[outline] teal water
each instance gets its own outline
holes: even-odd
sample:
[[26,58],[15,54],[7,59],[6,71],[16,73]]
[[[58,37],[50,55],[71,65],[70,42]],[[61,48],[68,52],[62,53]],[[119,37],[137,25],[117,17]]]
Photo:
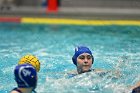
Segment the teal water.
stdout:
[[[40,25],[22,24],[4,23],[0,23],[0,69],[0,93],[8,93],[13,88],[17,86],[14,80],[13,71],[14,68],[17,64],[19,59],[23,56],[27,54],[32,54],[36,55],[39,59],[41,63],[41,69],[38,75],[38,86],[35,90],[39,93],[119,93],[131,91],[128,86],[133,85],[140,80],[140,46],[140,26],[118,26],[114,25],[108,26],[83,26],[61,25]],[[101,77],[93,73],[79,75],[79,76],[69,79],[65,78],[65,73],[72,70],[76,69],[75,65],[72,63],[71,58],[73,56],[75,45],[84,45],[89,47],[93,52],[95,59],[93,66],[93,68],[99,68],[107,70],[119,71],[122,75],[118,79],[114,79],[113,73],[109,73],[112,77],[107,79],[107,76]]]

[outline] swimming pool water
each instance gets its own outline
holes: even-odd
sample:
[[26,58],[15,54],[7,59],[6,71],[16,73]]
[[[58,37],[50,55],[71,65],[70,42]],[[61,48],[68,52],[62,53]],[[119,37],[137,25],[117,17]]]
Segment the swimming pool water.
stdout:
[[[37,93],[121,93],[125,91],[129,91],[129,86],[133,85],[140,80],[140,46],[140,26],[119,26],[115,25],[105,26],[84,26],[62,25],[38,25],[10,23],[0,23],[0,61],[1,59],[0,66],[0,93],[8,93],[12,88],[16,87],[16,83],[15,83],[13,74],[13,70],[16,65],[21,57],[27,54],[32,54],[36,55],[39,59],[41,63],[41,69],[38,75],[38,85],[36,89]],[[83,74],[70,79],[65,78],[66,72],[76,69],[75,65],[72,63],[71,58],[73,56],[75,45],[84,45],[89,47],[93,52],[94,58],[95,56],[95,61],[92,68],[98,68],[110,70],[115,70],[119,71],[122,75],[118,79],[114,79],[113,74],[109,73],[113,76],[109,79],[107,76],[101,77],[93,73]]]

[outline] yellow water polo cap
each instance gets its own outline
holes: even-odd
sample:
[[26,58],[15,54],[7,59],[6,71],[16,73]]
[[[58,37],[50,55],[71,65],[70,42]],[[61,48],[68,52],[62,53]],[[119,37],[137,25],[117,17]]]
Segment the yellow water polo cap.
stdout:
[[26,55],[21,58],[18,63],[19,64],[26,64],[24,63],[28,64],[27,63],[32,65],[37,71],[38,73],[40,69],[40,63],[37,57],[29,54],[30,55]]

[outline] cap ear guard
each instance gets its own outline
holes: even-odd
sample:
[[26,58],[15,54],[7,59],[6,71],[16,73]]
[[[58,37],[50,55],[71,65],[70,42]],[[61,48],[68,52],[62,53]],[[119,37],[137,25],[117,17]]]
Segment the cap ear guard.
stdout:
[[92,65],[94,61],[94,59],[93,54],[92,56]]
[[76,65],[77,65],[76,59],[74,55],[72,58],[73,63]]

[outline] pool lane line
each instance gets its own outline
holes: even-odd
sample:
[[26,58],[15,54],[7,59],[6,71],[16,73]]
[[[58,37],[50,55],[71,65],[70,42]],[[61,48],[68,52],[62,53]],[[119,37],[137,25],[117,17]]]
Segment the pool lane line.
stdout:
[[10,22],[21,23],[21,18],[19,17],[0,17],[0,22]]
[[62,19],[58,18],[39,18],[35,17],[37,18],[29,17],[0,17],[0,22],[13,22],[27,24],[51,24],[62,25],[60,24],[65,25],[85,25],[90,26],[95,25],[99,26],[97,25],[101,26],[100,25],[102,26],[103,25],[131,25],[140,26],[140,20],[90,20],[70,19],[60,18]]
[[63,19],[53,18],[29,18],[23,17],[21,21],[21,23],[25,23],[36,24],[57,24],[72,25],[139,25],[140,27],[140,20],[84,20],[80,19],[82,20],[78,19],[67,19],[61,18]]

